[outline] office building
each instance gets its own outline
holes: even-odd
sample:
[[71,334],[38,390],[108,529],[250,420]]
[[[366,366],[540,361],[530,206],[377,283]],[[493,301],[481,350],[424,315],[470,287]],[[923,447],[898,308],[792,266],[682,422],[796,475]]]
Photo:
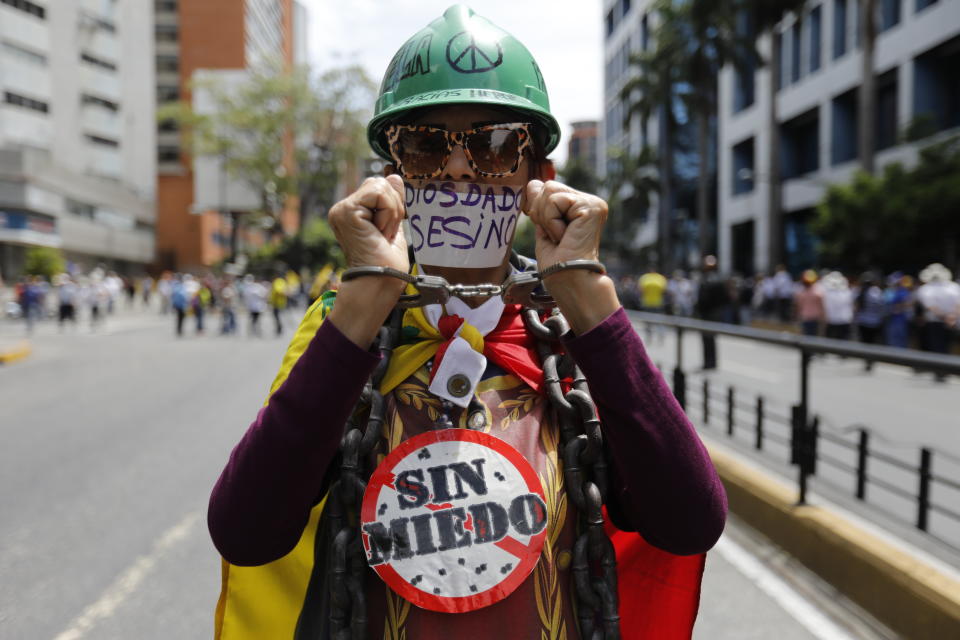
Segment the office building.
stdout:
[[[777,255],[795,273],[814,264],[817,246],[808,224],[829,183],[848,183],[858,166],[858,94],[863,75],[857,0],[825,0],[809,3],[801,16],[790,16],[777,27],[774,41],[782,56],[776,94],[778,121],[772,125],[768,117],[771,73],[766,67],[747,74],[729,67],[721,71],[719,98],[719,237],[721,269],[745,273],[772,269],[770,255]],[[953,0],[877,0],[877,34],[874,60],[875,88],[875,165],[878,171],[891,162],[914,163],[918,147],[958,131],[960,120],[960,2]],[[771,179],[768,155],[772,126],[779,127],[781,143],[781,233],[775,233],[780,246],[770,250],[769,192]],[[766,34],[759,40],[760,50],[769,57],[771,38]]]
[[[630,62],[631,55],[655,49],[654,36],[658,19],[655,0],[605,0],[603,4],[604,54],[604,117],[598,147],[598,162],[601,176],[614,181],[626,162],[637,158],[647,146],[662,163],[659,167],[634,167],[632,172],[665,173],[669,168],[668,181],[660,179],[667,197],[661,198],[659,193],[650,194],[650,207],[639,206],[626,177],[617,195],[608,194],[624,211],[611,211],[611,216],[625,225],[618,233],[629,233],[631,237],[624,245],[624,253],[629,263],[624,268],[644,268],[652,262],[664,269],[693,265],[697,260],[695,197],[699,160],[695,152],[696,127],[684,111],[675,113],[676,125],[670,132],[671,152],[667,153],[667,129],[662,107],[653,109],[645,122],[637,112],[627,119],[631,103],[639,98],[639,94],[623,95],[623,88],[638,71]],[[717,172],[711,157],[705,165],[712,176]],[[711,149],[716,147],[711,138]]]

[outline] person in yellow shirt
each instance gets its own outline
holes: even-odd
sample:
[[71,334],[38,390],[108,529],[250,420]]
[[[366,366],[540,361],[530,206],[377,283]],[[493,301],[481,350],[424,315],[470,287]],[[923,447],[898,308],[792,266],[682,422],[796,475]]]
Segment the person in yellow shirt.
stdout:
[[[663,313],[666,308],[666,294],[668,282],[666,278],[652,267],[638,279],[641,301],[641,309],[646,312]],[[658,325],[646,324],[646,338],[649,343],[655,336],[658,343],[664,340],[664,329]]]
[[278,336],[282,335],[283,330],[282,325],[281,312],[287,307],[287,282],[284,277],[278,276],[273,281],[269,297],[270,306],[271,306],[275,322],[276,334]]

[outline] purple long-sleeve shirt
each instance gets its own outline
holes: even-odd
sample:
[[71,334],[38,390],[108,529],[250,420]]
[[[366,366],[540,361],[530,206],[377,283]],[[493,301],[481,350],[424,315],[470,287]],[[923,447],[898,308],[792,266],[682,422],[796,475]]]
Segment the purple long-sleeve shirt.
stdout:
[[[283,383],[271,397],[234,450],[213,491],[209,505],[208,524],[214,545],[228,562],[242,566],[261,565],[288,554],[296,544],[320,495],[324,475],[338,448],[343,426],[380,358],[349,341],[331,322],[324,322]],[[689,555],[704,552],[713,546],[723,530],[727,508],[726,494],[706,450],[657,369],[653,365],[622,308],[582,336],[566,335],[564,345],[586,376],[612,457],[618,513],[651,544],[674,554]]]

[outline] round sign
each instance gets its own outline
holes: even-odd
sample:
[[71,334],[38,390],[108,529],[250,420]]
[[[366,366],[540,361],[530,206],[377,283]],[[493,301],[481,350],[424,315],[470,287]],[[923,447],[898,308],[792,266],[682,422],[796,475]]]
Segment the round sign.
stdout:
[[546,535],[547,511],[542,486],[532,466],[519,452],[504,441],[483,432],[461,429],[446,429],[419,434],[403,442],[386,457],[373,474],[365,492],[361,513],[361,532],[368,563],[395,592],[418,607],[441,612],[466,612],[488,606],[508,596],[530,575],[540,556]]

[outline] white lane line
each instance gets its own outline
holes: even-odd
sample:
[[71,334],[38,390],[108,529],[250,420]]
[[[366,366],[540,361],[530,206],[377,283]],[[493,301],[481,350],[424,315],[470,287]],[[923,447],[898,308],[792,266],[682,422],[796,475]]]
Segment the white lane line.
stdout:
[[166,531],[155,543],[148,553],[137,558],[133,564],[117,577],[95,602],[90,605],[62,632],[56,636],[54,640],[79,640],[99,622],[112,616],[130,595],[134,593],[147,576],[154,568],[160,559],[168,550],[187,537],[192,527],[199,521],[201,514],[200,510],[189,513],[178,523]]
[[854,640],[856,639],[825,616],[791,587],[774,573],[765,567],[758,559],[728,537],[723,535],[714,548],[739,571],[776,602],[790,615],[794,618],[819,640]]

